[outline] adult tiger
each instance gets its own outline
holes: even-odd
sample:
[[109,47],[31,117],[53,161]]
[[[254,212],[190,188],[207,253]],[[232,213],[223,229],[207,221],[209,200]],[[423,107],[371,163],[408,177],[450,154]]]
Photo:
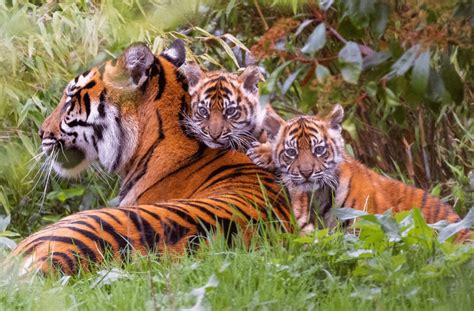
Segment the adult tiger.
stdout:
[[[120,191],[120,207],[86,211],[74,214],[33,234],[18,245],[12,255],[25,255],[24,268],[49,271],[53,265],[70,275],[80,267],[87,268],[89,262],[101,262],[107,250],[119,259],[127,248],[140,252],[168,250],[182,252],[190,240],[197,235],[206,235],[217,226],[230,233],[258,219],[279,219],[284,227],[289,219],[289,211],[272,174],[256,166],[241,152],[210,149],[187,135],[181,126],[182,116],[190,110],[186,81],[177,69],[185,61],[185,49],[183,43],[177,39],[170,48],[157,57],[143,44],[133,44],[118,58],[85,72],[69,83],[58,106],[44,122],[40,130],[43,150],[50,155],[59,154],[55,161],[55,171],[64,176],[75,176],[97,160],[109,171],[118,173],[123,179]],[[262,183],[267,193],[262,193]]]

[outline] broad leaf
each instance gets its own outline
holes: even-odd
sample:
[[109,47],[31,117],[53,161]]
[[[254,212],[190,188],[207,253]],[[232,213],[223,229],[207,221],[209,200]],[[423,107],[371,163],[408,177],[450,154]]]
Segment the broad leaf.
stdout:
[[344,48],[339,52],[338,57],[339,62],[341,66],[341,73],[344,80],[349,83],[357,84],[360,75],[362,70],[362,56],[359,48],[357,44],[349,41],[346,44]]
[[316,77],[318,81],[318,82],[323,83],[331,74],[328,68],[320,64],[318,64],[316,68]]
[[378,37],[382,36],[385,30],[388,23],[389,18],[390,8],[388,4],[384,2],[377,2],[375,5],[375,10],[371,24],[372,27],[375,33]]
[[319,6],[321,10],[326,11],[329,9],[334,2],[334,0],[319,0]]
[[376,66],[383,63],[387,60],[391,58],[391,56],[392,56],[390,52],[376,52],[368,55],[363,58],[363,63],[362,70],[366,70]]
[[411,78],[411,85],[413,89],[416,93],[420,95],[424,95],[428,86],[430,69],[430,52],[428,51],[423,52],[417,57],[413,66]]
[[391,210],[387,210],[383,215],[378,215],[377,217],[381,226],[389,241],[393,242],[402,240],[401,239],[401,235],[399,226],[393,217],[392,214]]
[[0,232],[3,231],[5,231],[8,226],[9,225],[11,220],[11,216],[9,215],[8,215],[4,217],[2,216],[0,216]]
[[4,237],[0,237],[0,248],[3,247],[5,247],[9,249],[10,250],[14,250],[12,249],[16,248],[16,243],[11,239]]
[[281,91],[282,95],[285,95],[297,77],[304,67],[300,67],[300,68],[288,76],[284,83]]
[[443,56],[441,63],[441,76],[443,80],[445,87],[450,94],[455,103],[460,104],[464,97],[464,85],[461,79],[456,71],[450,62],[448,56]]
[[305,45],[301,50],[301,52],[308,54],[314,53],[324,47],[326,43],[326,27],[324,23],[320,23],[313,31],[307,40]]
[[369,215],[367,212],[354,209],[350,208],[342,207],[344,208],[335,208],[331,209],[332,213],[340,220],[342,221],[354,219],[362,216]]
[[386,75],[386,79],[391,79],[397,76],[401,76],[405,74],[413,65],[417,55],[419,49],[419,45],[414,45],[409,49],[393,64],[391,68],[391,72]]
[[459,222],[451,224],[447,226],[440,232],[439,231],[438,239],[441,243],[445,241],[452,236],[458,232],[465,229],[469,229],[474,226],[474,208],[471,208],[468,213],[464,218],[464,219]]

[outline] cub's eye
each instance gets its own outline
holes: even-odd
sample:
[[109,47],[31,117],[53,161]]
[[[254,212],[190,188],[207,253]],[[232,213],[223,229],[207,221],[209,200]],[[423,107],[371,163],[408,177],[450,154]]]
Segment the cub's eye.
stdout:
[[207,116],[208,113],[206,108],[204,107],[199,107],[198,109],[198,113],[203,116]]
[[316,146],[314,150],[315,154],[319,155],[324,153],[325,151],[325,147],[323,146]]
[[297,151],[293,148],[289,148],[285,150],[286,155],[290,157],[295,157],[297,153]]
[[225,112],[226,115],[230,116],[234,114],[235,114],[236,110],[236,108],[234,107],[229,107],[231,108],[227,108]]

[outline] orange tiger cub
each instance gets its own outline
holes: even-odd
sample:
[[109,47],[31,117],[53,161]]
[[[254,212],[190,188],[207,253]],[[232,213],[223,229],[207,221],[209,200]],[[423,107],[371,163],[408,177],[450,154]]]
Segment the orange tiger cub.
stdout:
[[[416,207],[420,209],[427,222],[432,223],[444,219],[451,223],[458,222],[460,218],[451,207],[425,191],[405,184],[399,181],[382,176],[369,169],[345,153],[341,126],[344,114],[343,108],[337,104],[327,118],[323,118],[316,116],[300,116],[286,122],[280,118],[278,122],[264,126],[268,132],[269,142],[262,144],[257,143],[247,152],[254,162],[267,168],[272,168],[280,174],[283,182],[290,191],[294,213],[303,232],[312,231],[314,223],[309,206],[310,194],[314,192],[314,196],[320,202],[320,212],[324,218],[331,207],[348,207],[373,213],[382,213],[390,208],[395,212],[405,211]],[[466,230],[457,239],[466,238],[471,235],[472,231]]]
[[261,125],[265,114],[265,109],[261,108],[259,103],[258,84],[260,77],[260,72],[257,66],[250,66],[244,69],[240,74],[231,72],[217,71],[204,72],[197,64],[187,64],[181,70],[186,77],[189,85],[189,93],[191,97],[191,112],[185,116],[183,122],[191,134],[210,148],[219,148],[239,150],[245,150],[251,142],[262,135]]

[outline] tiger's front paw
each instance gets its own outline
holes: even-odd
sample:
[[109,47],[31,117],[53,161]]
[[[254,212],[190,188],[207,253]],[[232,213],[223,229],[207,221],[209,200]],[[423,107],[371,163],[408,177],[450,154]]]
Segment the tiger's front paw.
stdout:
[[257,165],[266,169],[270,170],[274,169],[274,164],[272,158],[272,146],[268,143],[253,142],[251,147],[247,151],[247,156]]

